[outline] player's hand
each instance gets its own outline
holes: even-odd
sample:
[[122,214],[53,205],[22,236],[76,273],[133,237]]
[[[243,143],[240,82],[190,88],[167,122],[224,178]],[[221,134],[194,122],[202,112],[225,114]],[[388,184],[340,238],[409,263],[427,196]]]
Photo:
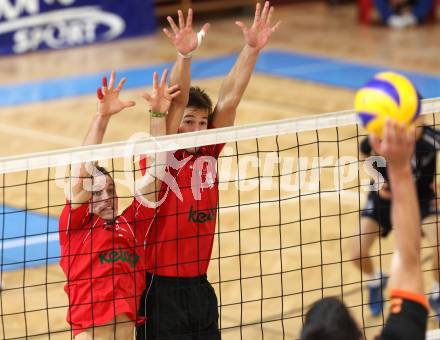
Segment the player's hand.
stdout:
[[271,25],[271,19],[274,11],[274,7],[270,5],[269,1],[266,1],[262,11],[260,3],[257,3],[254,21],[251,27],[249,29],[242,21],[237,21],[236,25],[240,27],[243,33],[246,43],[249,47],[253,48],[259,51],[266,46],[272,34],[277,30],[281,23],[279,20],[272,28]]
[[383,139],[379,140],[376,136],[370,134],[370,141],[373,148],[377,154],[384,157],[387,162],[387,167],[391,170],[397,170],[410,167],[410,163],[414,152],[416,135],[414,126],[409,129],[393,120],[388,119],[384,127],[383,135]]
[[178,84],[168,87],[166,81],[168,73],[168,69],[165,69],[162,74],[160,84],[158,81],[158,76],[157,72],[154,72],[153,77],[153,89],[152,93],[144,92],[140,95],[147,100],[150,105],[151,112],[162,113],[167,113],[170,107],[172,100],[180,94],[180,88]]
[[[178,27],[170,15],[167,19],[170,25],[172,32],[166,28],[163,29],[163,31],[169,39],[170,39],[177,50],[179,52],[183,55],[187,55],[197,49],[198,45],[198,40],[197,33],[193,31],[192,24],[193,16],[193,12],[191,8],[189,8],[186,23],[185,22],[182,10],[178,10],[179,25]],[[208,31],[210,25],[209,23],[205,23],[202,28],[205,35]]]
[[126,78],[122,78],[117,87],[114,88],[115,83],[116,75],[115,71],[112,71],[109,84],[107,84],[107,78],[105,75],[102,80],[102,87],[97,89],[98,105],[98,114],[102,116],[106,116],[108,117],[121,111],[126,108],[135,106],[135,101],[123,101],[118,97],[126,81]]

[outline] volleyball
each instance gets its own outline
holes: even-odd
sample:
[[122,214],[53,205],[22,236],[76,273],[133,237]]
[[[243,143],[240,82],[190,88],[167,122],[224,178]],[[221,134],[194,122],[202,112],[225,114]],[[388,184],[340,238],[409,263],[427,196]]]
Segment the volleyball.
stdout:
[[381,138],[382,130],[387,117],[389,117],[408,126],[416,119],[420,112],[421,105],[420,98],[416,88],[412,82],[403,75],[393,72],[382,72],[377,74],[362,87],[357,91],[355,99],[355,109],[363,126],[370,132]]

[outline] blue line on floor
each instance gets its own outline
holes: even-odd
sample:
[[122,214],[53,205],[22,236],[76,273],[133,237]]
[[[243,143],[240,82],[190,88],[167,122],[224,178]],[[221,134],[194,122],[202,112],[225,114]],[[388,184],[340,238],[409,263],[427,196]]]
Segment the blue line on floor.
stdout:
[[[262,52],[256,67],[256,73],[262,73],[268,75],[312,82],[320,84],[351,89],[355,89],[361,86],[376,72],[385,70],[389,68],[351,62],[311,55],[278,50],[269,50]],[[93,95],[100,84],[101,74],[90,74],[19,84],[0,85],[0,107],[28,104],[85,95]],[[223,77],[228,73],[236,59],[236,54],[221,57],[198,60],[194,61],[192,67],[192,79],[196,80],[217,77]],[[154,66],[119,70],[118,75],[128,77],[126,89],[139,88],[151,85],[152,73],[161,70],[166,67],[171,67],[171,64],[162,64]],[[427,98],[440,96],[440,76],[426,74],[394,69],[394,70],[405,74],[415,83],[423,97]]]

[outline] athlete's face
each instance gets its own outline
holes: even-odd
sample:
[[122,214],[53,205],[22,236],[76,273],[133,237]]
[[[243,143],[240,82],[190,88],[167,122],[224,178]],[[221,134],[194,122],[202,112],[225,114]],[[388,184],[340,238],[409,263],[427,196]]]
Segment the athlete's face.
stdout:
[[118,209],[118,199],[113,179],[109,176],[105,174],[105,183],[103,189],[98,191],[94,191],[93,194],[91,208],[91,212],[97,215],[106,221],[113,221],[117,215]]
[[[194,131],[206,130],[208,127],[208,110],[199,108],[187,107],[184,112],[182,120],[177,133],[196,132]],[[196,153],[196,148],[185,149],[191,153]]]

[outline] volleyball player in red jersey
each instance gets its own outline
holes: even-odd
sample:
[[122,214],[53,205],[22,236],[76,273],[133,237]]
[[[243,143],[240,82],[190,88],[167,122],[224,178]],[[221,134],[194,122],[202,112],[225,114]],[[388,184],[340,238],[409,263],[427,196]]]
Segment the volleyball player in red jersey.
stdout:
[[[215,293],[206,276],[211,254],[215,230],[218,200],[218,184],[215,170],[217,160],[224,144],[179,150],[174,153],[174,166],[169,166],[169,173],[176,179],[177,187],[171,187],[163,183],[159,197],[164,199],[149,230],[146,243],[147,285],[144,294],[141,312],[147,319],[145,324],[137,328],[137,339],[181,339],[219,339],[217,301]],[[249,29],[241,22],[236,23],[242,30],[246,43],[221,88],[218,102],[213,111],[211,99],[204,91],[196,87],[190,87],[189,64],[191,54],[200,44],[200,36],[193,32],[191,27],[192,15],[190,10],[186,24],[180,10],[178,27],[171,17],[167,17],[173,32],[164,31],[175,45],[179,55],[174,69],[171,75],[171,84],[179,84],[182,92],[180,96],[173,100],[175,117],[168,117],[168,127],[175,128],[178,133],[194,132],[211,128],[219,128],[233,125],[238,105],[248,84],[260,51],[267,43],[270,37],[280,24],[271,27],[270,23],[274,8],[267,1],[263,9],[257,3],[254,23]]]
[[[156,200],[155,188],[156,180],[151,172],[144,176],[131,205],[118,215],[118,199],[114,182],[109,172],[95,163],[83,163],[75,168],[66,188],[68,199],[60,217],[59,226],[61,249],[61,257],[60,264],[67,278],[65,288],[69,301],[67,320],[72,328],[75,339],[129,339],[133,337],[140,295],[145,285],[145,257],[144,242],[147,229],[155,211],[147,206],[145,199],[152,202]],[[102,88],[98,88],[98,108],[83,145],[101,144],[110,118],[121,111],[136,104],[132,101],[123,101],[118,98],[125,81],[124,77],[115,89],[115,72],[112,72],[109,84],[104,76]],[[150,133],[154,136],[166,134],[166,115],[173,97],[180,94],[178,86],[167,88],[166,83],[167,72],[165,69],[159,86],[157,73],[153,74],[153,93],[144,93],[143,97],[149,102],[151,115],[150,124]],[[165,171],[165,165],[154,166],[155,176]],[[160,161],[161,154],[156,157],[157,164],[164,164],[165,160]]]

